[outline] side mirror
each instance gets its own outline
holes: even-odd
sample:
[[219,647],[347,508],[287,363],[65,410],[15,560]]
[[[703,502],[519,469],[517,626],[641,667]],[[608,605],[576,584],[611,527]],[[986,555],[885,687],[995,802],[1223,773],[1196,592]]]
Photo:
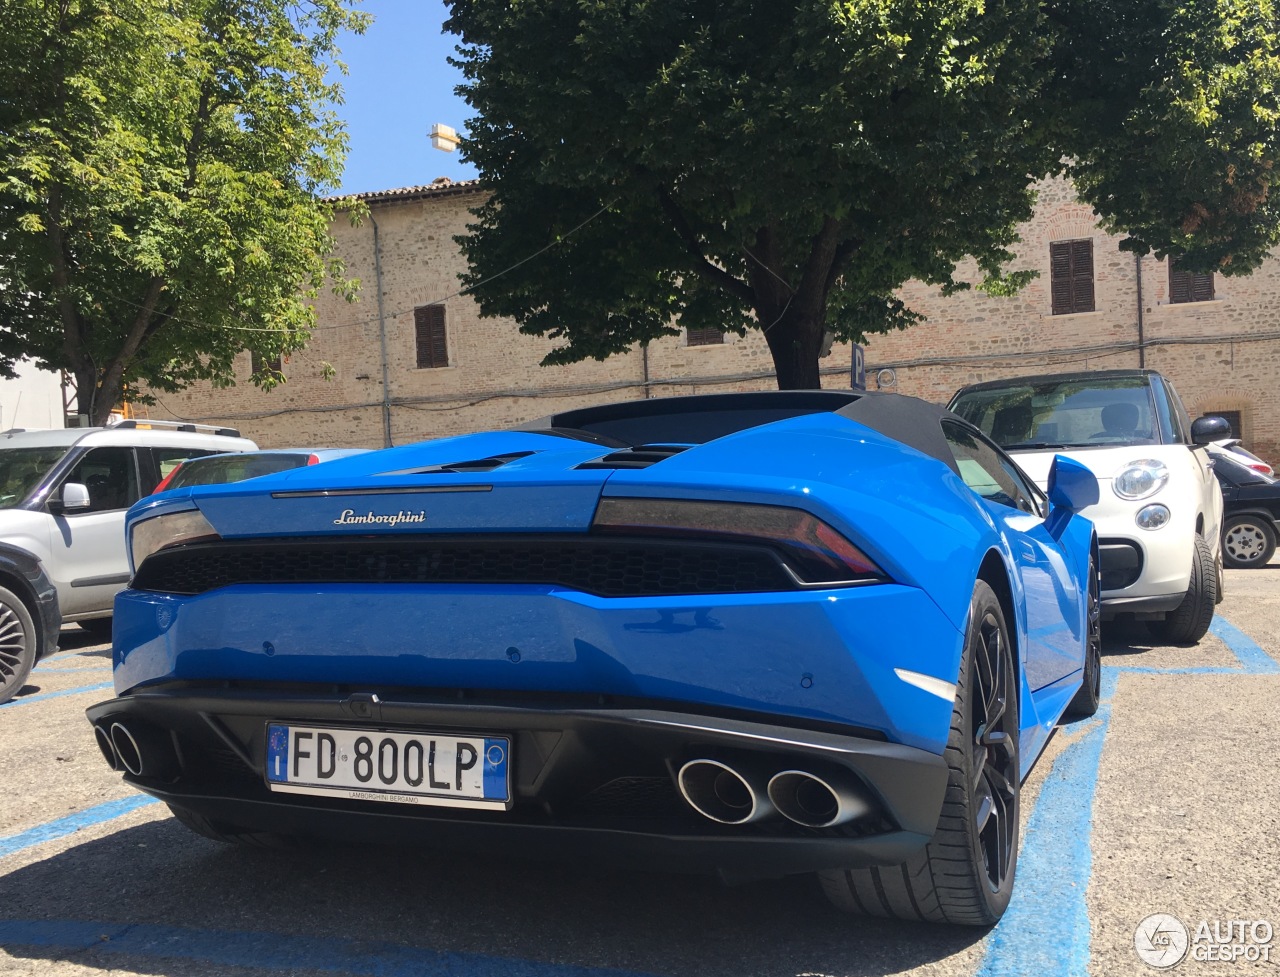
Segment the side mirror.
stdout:
[[1100,496],[1099,486],[1095,475],[1089,468],[1079,462],[1062,455],[1055,455],[1048,477],[1048,496],[1053,507],[1078,512],[1091,505],[1098,503]]
[[50,511],[59,512],[76,511],[89,509],[91,505],[90,495],[87,486],[81,483],[68,482],[63,485],[59,495],[49,500]]
[[1192,441],[1197,445],[1205,445],[1214,441],[1232,437],[1232,432],[1229,422],[1224,418],[1217,416],[1204,416],[1195,420],[1191,426]]

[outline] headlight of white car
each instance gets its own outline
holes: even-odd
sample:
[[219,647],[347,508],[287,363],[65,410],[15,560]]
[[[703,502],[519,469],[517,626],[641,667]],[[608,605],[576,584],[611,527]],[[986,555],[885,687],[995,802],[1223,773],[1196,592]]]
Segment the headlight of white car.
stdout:
[[1139,500],[1150,497],[1159,491],[1168,481],[1169,471],[1162,461],[1151,459],[1143,459],[1130,462],[1112,481],[1112,488],[1116,495],[1125,500]]
[[130,554],[134,572],[147,557],[159,550],[172,546],[197,540],[216,539],[220,538],[214,528],[198,510],[184,510],[160,515],[134,523],[130,535]]

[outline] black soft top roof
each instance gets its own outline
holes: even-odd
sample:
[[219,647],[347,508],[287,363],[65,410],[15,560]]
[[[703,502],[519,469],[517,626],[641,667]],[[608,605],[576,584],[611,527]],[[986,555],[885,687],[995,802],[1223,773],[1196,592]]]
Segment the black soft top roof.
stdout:
[[664,443],[699,444],[737,432],[792,417],[829,412],[849,418],[940,461],[957,471],[956,463],[945,439],[939,421],[951,417],[968,427],[968,423],[939,406],[905,395],[871,392],[826,390],[772,391],[685,396],[626,401],[557,413],[522,425],[517,429],[576,438],[615,448]]

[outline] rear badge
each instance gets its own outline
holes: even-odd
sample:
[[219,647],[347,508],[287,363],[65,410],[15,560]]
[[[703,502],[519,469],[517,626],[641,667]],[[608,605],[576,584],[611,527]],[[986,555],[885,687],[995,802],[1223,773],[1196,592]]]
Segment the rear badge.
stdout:
[[370,511],[365,514],[356,514],[354,510],[348,508],[344,510],[339,518],[333,520],[333,524],[338,526],[353,525],[367,525],[372,524],[392,526],[403,524],[418,524],[425,523],[426,517],[425,510],[421,510],[415,513],[401,510],[394,514],[376,514]]

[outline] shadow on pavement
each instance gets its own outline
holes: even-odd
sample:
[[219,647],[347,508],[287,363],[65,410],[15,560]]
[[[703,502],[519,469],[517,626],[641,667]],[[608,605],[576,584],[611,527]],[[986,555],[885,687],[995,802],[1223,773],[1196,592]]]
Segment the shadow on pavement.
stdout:
[[1145,624],[1131,619],[1116,619],[1102,624],[1102,654],[1107,655],[1120,655],[1139,654],[1162,646],[1161,642],[1155,638]]
[[[801,877],[729,887],[708,878],[607,871],[587,865],[510,861],[420,850],[344,847],[293,854],[224,846],[198,838],[167,817],[96,839],[15,871],[3,878],[7,896],[0,924],[5,950],[15,957],[185,977],[228,972],[229,966],[280,970],[282,946],[310,947],[312,939],[369,955],[369,973],[384,971],[376,962],[391,944],[399,955],[420,951],[425,965],[439,952],[464,955],[458,977],[503,972],[496,958],[547,962],[536,971],[552,975],[563,965],[706,977],[818,973],[880,976],[926,966],[975,946],[986,930],[898,923],[844,916],[828,906],[812,878]],[[108,934],[132,923],[129,940],[156,938],[145,953],[113,952],[94,941],[63,945],[54,937],[22,944],[23,927],[87,931],[60,921],[95,924]],[[314,951],[300,953],[296,974],[315,966]],[[200,946],[219,946],[222,962],[202,956]],[[243,947],[244,959],[228,960],[226,947]],[[190,935],[165,937],[166,927],[180,927]],[[971,972],[973,965],[958,961],[957,972]]]
[[105,642],[75,625],[69,625],[63,627],[58,636],[58,646],[59,652],[73,651],[104,646],[106,653],[110,655],[110,641]]

